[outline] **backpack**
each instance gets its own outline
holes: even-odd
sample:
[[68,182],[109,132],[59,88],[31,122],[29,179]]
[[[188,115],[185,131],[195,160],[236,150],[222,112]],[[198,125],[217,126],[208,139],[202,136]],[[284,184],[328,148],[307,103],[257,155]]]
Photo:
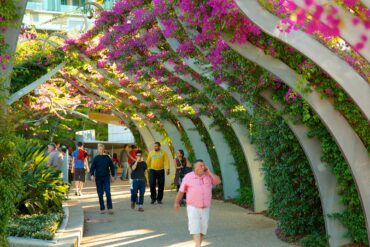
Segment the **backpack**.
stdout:
[[190,167],[184,166],[186,167],[183,167],[180,171],[180,178],[184,178],[186,174],[191,172],[194,170]]
[[85,160],[86,155],[87,157],[87,152],[84,150],[80,149],[78,150],[77,159],[80,160]]

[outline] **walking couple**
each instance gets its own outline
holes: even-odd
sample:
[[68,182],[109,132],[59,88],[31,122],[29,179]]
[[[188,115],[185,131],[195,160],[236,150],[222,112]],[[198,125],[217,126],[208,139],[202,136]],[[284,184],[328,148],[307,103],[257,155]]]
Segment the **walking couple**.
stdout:
[[[169,160],[167,154],[164,150],[161,150],[161,145],[159,142],[155,142],[153,151],[149,152],[146,163],[143,158],[143,154],[141,150],[136,151],[136,160],[130,164],[131,172],[131,208],[135,209],[136,204],[138,207],[138,211],[144,212],[143,205],[147,179],[146,178],[147,170],[149,170],[149,181],[151,196],[151,205],[158,201],[158,204],[162,204],[165,180],[165,167],[167,175],[169,175]],[[158,186],[158,192],[156,187]],[[139,192],[139,198],[137,195]]]

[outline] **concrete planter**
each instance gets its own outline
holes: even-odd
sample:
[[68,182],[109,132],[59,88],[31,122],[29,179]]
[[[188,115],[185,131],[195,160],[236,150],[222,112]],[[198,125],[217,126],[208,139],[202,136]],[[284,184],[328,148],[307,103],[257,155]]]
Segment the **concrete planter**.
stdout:
[[61,246],[66,247],[79,246],[83,235],[84,217],[83,211],[80,205],[76,205],[72,206],[66,205],[62,208],[64,209],[65,216],[53,240],[44,240],[28,238],[16,237],[8,237],[10,247],[30,247],[35,246],[39,247],[46,246]]

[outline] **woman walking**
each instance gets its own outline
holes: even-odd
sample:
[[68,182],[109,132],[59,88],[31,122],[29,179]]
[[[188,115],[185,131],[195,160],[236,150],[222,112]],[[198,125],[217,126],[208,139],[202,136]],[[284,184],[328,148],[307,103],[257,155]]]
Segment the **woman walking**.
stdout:
[[[177,156],[174,161],[175,166],[176,170],[174,184],[175,184],[177,188],[177,192],[178,192],[183,178],[184,178],[185,174],[186,174],[192,171],[192,166],[191,164],[185,156],[184,153],[184,151],[180,149],[177,153]],[[185,194],[183,198],[180,202],[180,205],[185,205],[186,197],[186,195]]]

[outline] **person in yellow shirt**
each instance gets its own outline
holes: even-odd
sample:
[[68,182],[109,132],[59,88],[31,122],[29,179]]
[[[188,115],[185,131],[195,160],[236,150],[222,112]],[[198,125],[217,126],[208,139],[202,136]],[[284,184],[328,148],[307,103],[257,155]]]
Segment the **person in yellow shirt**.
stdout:
[[[149,172],[149,180],[151,196],[151,204],[154,204],[157,200],[158,204],[162,204],[165,180],[165,172],[164,168],[166,167],[167,175],[169,175],[170,169],[169,161],[167,153],[163,150],[161,150],[161,145],[159,142],[155,142],[153,151],[149,152],[146,162],[148,166]],[[156,188],[158,184],[158,194]]]

